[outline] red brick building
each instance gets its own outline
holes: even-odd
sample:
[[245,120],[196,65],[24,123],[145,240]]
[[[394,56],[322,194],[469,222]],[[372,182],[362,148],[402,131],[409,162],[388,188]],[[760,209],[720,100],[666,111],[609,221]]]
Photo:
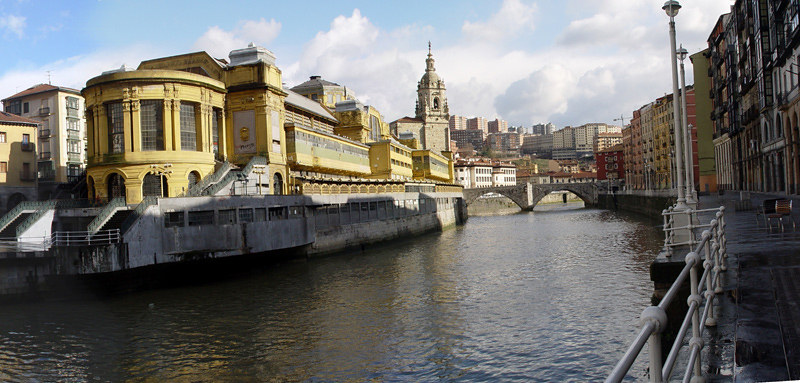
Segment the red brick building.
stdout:
[[610,148],[595,153],[595,155],[597,166],[597,180],[620,180],[625,179],[625,171],[623,155],[623,146],[621,143]]

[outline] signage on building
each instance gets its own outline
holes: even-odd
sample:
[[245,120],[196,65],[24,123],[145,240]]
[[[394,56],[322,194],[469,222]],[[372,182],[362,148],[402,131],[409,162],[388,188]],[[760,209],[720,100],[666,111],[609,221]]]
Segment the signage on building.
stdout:
[[233,136],[234,140],[234,154],[249,154],[256,153],[255,110],[248,110],[246,111],[238,111],[233,113],[233,118],[234,132]]

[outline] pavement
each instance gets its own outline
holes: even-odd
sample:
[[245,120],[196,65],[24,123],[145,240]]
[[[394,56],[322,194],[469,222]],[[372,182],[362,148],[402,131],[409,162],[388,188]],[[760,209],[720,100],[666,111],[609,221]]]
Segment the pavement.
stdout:
[[[723,277],[724,292],[716,297],[715,315],[718,319],[718,326],[706,329],[703,368],[709,382],[752,382],[800,380],[800,227],[796,231],[785,218],[785,232],[774,226],[771,233],[763,222],[757,223],[755,208],[770,198],[793,198],[793,218],[800,226],[800,198],[776,194],[727,192],[721,196],[702,196],[698,208],[726,207],[725,213],[728,261],[728,268]],[[708,221],[713,217],[700,215],[702,223]]]

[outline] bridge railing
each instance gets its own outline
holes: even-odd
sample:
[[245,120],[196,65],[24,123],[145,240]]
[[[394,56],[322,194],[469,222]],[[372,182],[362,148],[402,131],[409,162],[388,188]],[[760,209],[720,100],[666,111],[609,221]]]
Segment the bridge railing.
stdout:
[[[650,382],[658,382],[669,381],[690,326],[692,331],[689,341],[689,356],[682,382],[689,382],[695,378],[702,379],[701,362],[701,351],[703,347],[703,333],[706,327],[712,327],[716,325],[713,309],[714,295],[722,292],[721,275],[726,269],[726,248],[724,206],[710,211],[716,211],[715,218],[711,220],[695,248],[686,255],[684,267],[658,305],[647,307],[641,314],[641,328],[626,352],[613,369],[606,382],[621,382],[644,347],[646,342],[649,346],[649,366]],[[662,359],[661,334],[667,323],[666,309],[678,295],[678,290],[689,278],[691,295],[687,301],[688,310],[666,359]],[[697,278],[702,264],[702,274]]]

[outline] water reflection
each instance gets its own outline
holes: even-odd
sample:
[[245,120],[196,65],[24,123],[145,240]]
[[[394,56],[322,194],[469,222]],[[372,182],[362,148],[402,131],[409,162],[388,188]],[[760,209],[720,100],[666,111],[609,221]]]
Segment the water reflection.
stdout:
[[[144,292],[109,300],[5,306],[0,314],[0,381],[144,381],[494,381],[592,381],[602,379],[633,337],[639,312],[648,304],[651,291],[647,268],[662,239],[652,223],[609,211],[560,208],[495,217],[473,217],[464,227],[358,253],[303,262],[281,264],[257,276],[199,286]],[[632,374],[643,377],[645,364],[637,362]]]

